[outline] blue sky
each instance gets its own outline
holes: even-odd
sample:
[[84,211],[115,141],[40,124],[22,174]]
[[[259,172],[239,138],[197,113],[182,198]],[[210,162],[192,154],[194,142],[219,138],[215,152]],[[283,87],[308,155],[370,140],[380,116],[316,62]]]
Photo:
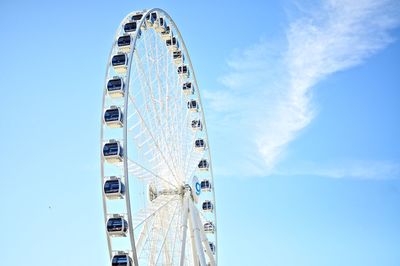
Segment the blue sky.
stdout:
[[0,1],[1,62],[0,69],[1,105],[7,112],[0,121],[0,132],[4,153],[0,156],[3,188],[0,198],[2,205],[0,252],[3,265],[108,265],[106,241],[102,215],[99,162],[99,140],[102,90],[105,66],[115,30],[122,18],[130,11],[153,7],[165,8],[177,23],[188,47],[202,93],[214,162],[218,211],[219,251],[220,265],[313,266],[396,266],[400,264],[400,80],[399,1],[345,0],[291,2],[287,1],[202,1],[197,3],[169,1],[68,1],[56,4],[52,1]]

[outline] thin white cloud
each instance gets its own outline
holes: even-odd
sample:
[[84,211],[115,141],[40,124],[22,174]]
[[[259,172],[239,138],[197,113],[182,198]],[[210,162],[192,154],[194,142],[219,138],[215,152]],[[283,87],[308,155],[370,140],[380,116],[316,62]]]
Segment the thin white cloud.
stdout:
[[[228,62],[230,71],[219,80],[229,89],[222,91],[208,91],[205,95],[210,107],[214,110],[236,119],[236,123],[232,125],[228,122],[224,125],[232,132],[236,131],[238,125],[248,127],[249,134],[241,138],[241,144],[252,150],[253,154],[245,158],[239,156],[239,161],[250,160],[247,165],[257,165],[255,172],[259,173],[262,168],[265,174],[270,172],[284,156],[287,145],[294,140],[303,129],[312,121],[315,114],[311,99],[312,87],[331,74],[360,64],[370,56],[385,47],[393,41],[389,31],[398,25],[400,5],[398,1],[390,0],[327,0],[322,2],[320,6],[312,8],[288,25],[286,37],[286,49],[280,51],[282,44],[276,45],[264,40],[240,52],[236,52]],[[251,174],[246,168],[246,173]]]
[[278,175],[289,176],[299,176],[303,175],[310,176],[320,176],[332,178],[350,178],[357,179],[380,180],[396,179],[400,178],[400,166],[398,163],[391,161],[374,161],[352,160],[342,160],[334,164],[330,163],[320,162],[318,164],[309,162],[307,163],[304,162],[290,168],[286,167],[280,170],[276,169],[274,173]]

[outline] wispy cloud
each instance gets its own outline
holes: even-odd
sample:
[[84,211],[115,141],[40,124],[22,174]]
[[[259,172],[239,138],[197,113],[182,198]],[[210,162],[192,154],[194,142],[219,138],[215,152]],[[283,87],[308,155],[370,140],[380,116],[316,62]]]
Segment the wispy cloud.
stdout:
[[400,178],[400,166],[398,163],[391,161],[374,161],[352,160],[341,160],[338,162],[332,163],[317,163],[303,162],[292,167],[279,170],[277,168],[273,174],[287,176],[298,176],[302,175],[311,176],[320,176],[332,178],[349,178],[358,179],[379,180],[396,179]]
[[225,125],[234,132],[237,125],[249,127],[250,134],[241,138],[241,143],[254,152],[241,160],[247,160],[247,165],[253,165],[256,173],[272,171],[285,154],[285,149],[312,120],[316,116],[312,101],[312,88],[320,81],[332,74],[360,64],[370,56],[385,47],[393,41],[389,31],[398,25],[400,5],[398,1],[386,0],[325,0],[317,7],[312,8],[288,25],[285,42],[277,44],[264,40],[241,51],[236,51],[228,63],[230,71],[220,79],[228,90],[208,92],[205,95],[210,107],[228,117],[235,118],[236,124],[231,124],[228,120]]

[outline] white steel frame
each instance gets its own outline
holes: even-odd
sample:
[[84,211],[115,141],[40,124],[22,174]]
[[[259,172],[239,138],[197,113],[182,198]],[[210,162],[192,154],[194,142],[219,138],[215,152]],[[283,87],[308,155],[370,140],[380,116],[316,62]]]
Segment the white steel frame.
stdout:
[[[112,57],[119,52],[116,42],[123,33],[124,26],[136,12],[129,13],[121,22],[115,35],[107,66],[105,83],[115,75],[123,78],[125,89],[124,98],[111,98],[104,89],[102,108],[102,116],[110,104],[121,107],[123,111],[123,125],[121,129],[109,129],[101,118],[101,135],[100,139],[101,153],[104,144],[111,138],[120,140],[124,152],[123,163],[111,165],[101,156],[101,174],[102,184],[111,175],[120,176],[125,185],[125,197],[119,200],[107,198],[103,191],[103,202],[104,220],[115,214],[124,215],[128,223],[128,233],[125,240],[107,235],[110,260],[118,251],[124,251],[130,255],[135,265],[217,265],[218,256],[216,206],[211,157],[204,113],[197,82],[190,58],[181,34],[171,17],[162,9],[154,8],[147,11],[142,11],[143,17],[137,24],[137,29],[132,35],[126,74],[121,75],[118,71],[114,71],[111,62]],[[160,43],[166,43],[160,36],[159,30],[147,25],[146,16],[154,12],[164,18],[180,45],[190,77],[182,77],[177,72],[177,68],[167,47],[160,47]],[[200,194],[198,203],[194,184],[190,184],[194,175],[204,176],[211,182],[212,191]],[[207,147],[202,153],[195,150],[194,142],[200,135],[206,141]],[[183,93],[181,85],[189,80],[195,88],[195,94],[189,96]],[[187,108],[185,103],[191,99],[196,99],[200,107],[198,112],[192,113]],[[214,208],[212,213],[203,212],[201,208],[202,200],[212,200]],[[202,158],[207,158],[209,170],[198,174],[197,164]],[[205,234],[203,224],[211,220],[215,227],[214,235]],[[202,130],[191,130],[191,119],[201,119]],[[213,241],[215,245],[215,256],[211,251],[208,241]],[[133,183],[129,185],[130,178]]]

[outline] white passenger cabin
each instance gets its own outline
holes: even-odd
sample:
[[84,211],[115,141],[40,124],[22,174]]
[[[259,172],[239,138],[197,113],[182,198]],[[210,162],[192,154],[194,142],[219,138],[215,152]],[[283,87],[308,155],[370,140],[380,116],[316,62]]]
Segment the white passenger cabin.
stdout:
[[211,251],[213,255],[215,255],[216,247],[214,243],[213,242],[209,242],[209,246]]
[[120,177],[112,176],[107,178],[106,179],[103,186],[103,191],[107,199],[111,200],[118,199],[123,199],[125,194],[125,186]]
[[112,217],[108,218],[106,226],[108,235],[112,237],[125,237],[127,236],[128,228],[128,224],[123,215],[118,214],[114,214]]
[[118,53],[118,54],[113,56],[112,58],[112,62],[111,63],[116,73],[117,72],[119,74],[125,74],[127,70],[128,64],[128,55],[125,53]]
[[134,266],[133,260],[132,259],[127,252],[119,251],[115,254],[114,254],[111,260],[111,265],[114,266]]
[[154,23],[157,21],[158,16],[157,12],[153,12],[149,14],[146,17],[146,25],[149,27],[153,27]]
[[124,25],[124,32],[127,34],[131,34],[135,32],[136,32],[137,28],[137,24],[138,25],[136,21],[132,21],[127,23]]
[[180,77],[184,79],[187,79],[190,75],[189,67],[186,65],[182,65],[177,68],[177,72]]
[[201,120],[192,120],[191,125],[192,130],[197,131],[201,131],[202,129],[202,125]]
[[198,165],[198,169],[201,171],[208,171],[209,169],[209,164],[207,160],[206,159],[202,159],[202,161],[201,159]]
[[202,210],[208,212],[213,212],[213,205],[211,201],[207,200],[205,200],[202,204]]
[[161,34],[161,38],[165,41],[172,38],[173,37],[172,30],[171,31],[170,26],[166,26],[165,28],[166,29],[162,31]]
[[117,141],[112,139],[108,141],[110,142],[104,144],[103,147],[103,156],[106,161],[110,163],[118,163],[123,161],[123,149],[119,141]]
[[122,78],[116,76],[107,81],[107,95],[114,98],[123,97],[124,95],[124,83]]
[[109,107],[104,113],[104,117],[103,118],[105,124],[106,122],[106,125],[112,128],[119,128],[123,127],[123,115],[120,107],[114,106]]
[[173,51],[173,60],[175,65],[181,65],[183,64],[185,59],[184,55],[181,50],[176,50],[178,51]]
[[191,82],[187,82],[182,85],[182,90],[185,95],[193,95],[194,93],[194,87],[192,83]]
[[203,139],[199,139],[195,140],[194,146],[196,150],[196,151],[200,152],[205,150],[206,148],[206,141]]
[[205,179],[201,181],[201,190],[204,192],[211,192],[212,187],[211,182],[207,179]]
[[161,17],[159,19],[158,18],[154,24],[154,27],[155,31],[160,33],[164,31],[165,31],[167,24],[165,18]]
[[119,52],[124,53],[129,53],[131,45],[132,37],[129,35],[123,35],[119,37],[117,41],[117,44]]
[[206,222],[204,225],[204,229],[205,233],[209,233],[213,234],[215,232],[215,228],[214,224],[210,221],[211,222]]
[[187,104],[188,109],[192,112],[198,112],[199,110],[199,106],[196,100],[190,100]]
[[176,37],[172,37],[172,38],[166,40],[166,45],[170,52],[178,51],[179,49],[179,42]]

